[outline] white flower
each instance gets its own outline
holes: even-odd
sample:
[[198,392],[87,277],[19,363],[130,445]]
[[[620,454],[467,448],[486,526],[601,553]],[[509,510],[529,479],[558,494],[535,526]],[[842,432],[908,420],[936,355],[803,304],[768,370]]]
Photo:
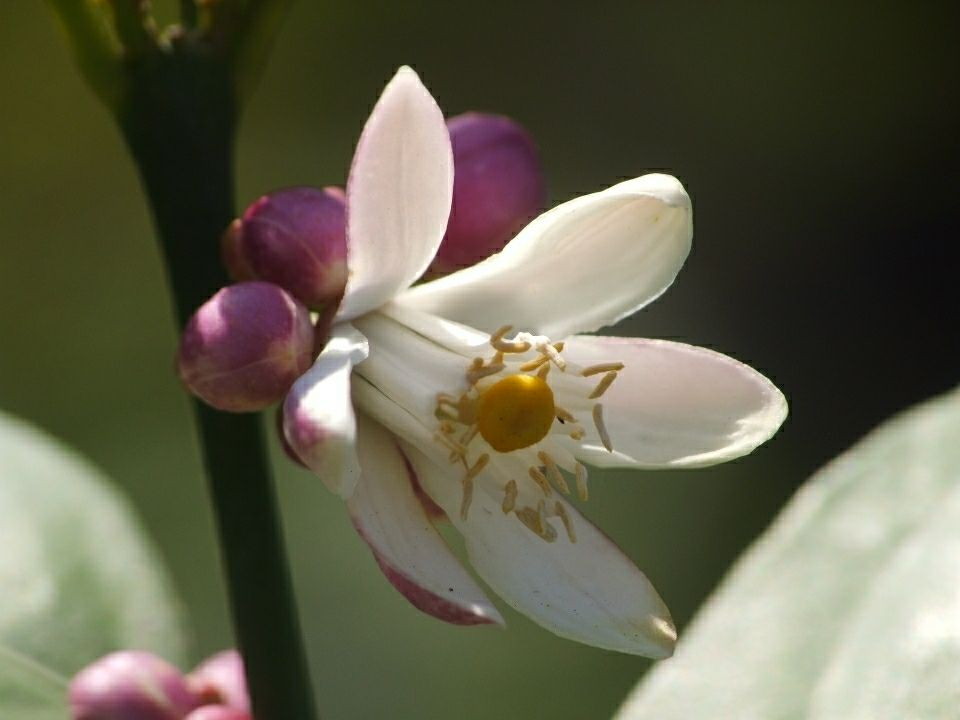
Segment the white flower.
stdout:
[[669,656],[677,636],[668,611],[649,581],[620,550],[569,503],[568,494],[587,500],[587,464],[602,467],[673,468],[705,466],[744,455],[772,436],[787,415],[784,397],[768,380],[745,365],[710,350],[667,341],[577,335],[619,321],[658,297],[672,282],[690,250],[693,216],[688,195],[674,177],[650,174],[562,204],[533,221],[499,255],[439,280],[411,287],[431,262],[444,233],[451,201],[453,171],[451,150],[442,112],[412,70],[403,67],[387,86],[363,130],[347,185],[349,283],[331,339],[312,368],[294,386],[284,406],[285,432],[291,445],[331,489],[346,498],[354,523],[390,580],[417,608],[459,624],[504,623],[499,613],[436,532],[426,491],[463,535],[473,568],[506,602],[556,634],[599,647],[653,657]]

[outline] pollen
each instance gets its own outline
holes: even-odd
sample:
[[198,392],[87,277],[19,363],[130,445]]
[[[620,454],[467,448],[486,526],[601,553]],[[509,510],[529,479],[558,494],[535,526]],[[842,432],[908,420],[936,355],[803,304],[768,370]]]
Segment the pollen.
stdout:
[[553,391],[545,380],[537,376],[516,374],[503,378],[484,391],[479,400],[477,423],[480,435],[498,452],[507,452],[533,446],[547,436],[556,416]]

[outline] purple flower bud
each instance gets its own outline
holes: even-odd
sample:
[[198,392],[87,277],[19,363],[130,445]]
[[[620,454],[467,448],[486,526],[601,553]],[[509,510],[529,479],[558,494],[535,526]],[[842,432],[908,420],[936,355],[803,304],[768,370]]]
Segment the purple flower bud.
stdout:
[[222,705],[207,705],[196,710],[185,717],[184,720],[252,720],[251,715],[246,711]]
[[235,282],[242,282],[255,279],[253,272],[240,252],[239,243],[242,222],[239,218],[233,220],[221,237],[221,258],[231,279]]
[[314,331],[308,310],[279,286],[264,282],[246,282],[223,288],[197,310],[184,330],[177,358],[178,373],[185,387],[215,408],[232,412],[250,412],[260,410],[280,400],[298,377],[310,367],[313,355]]
[[243,662],[239,653],[235,650],[227,650],[210,657],[194,670],[188,677],[188,686],[207,704],[228,706],[232,708],[249,712],[250,707]]
[[472,265],[501,250],[520,229],[543,210],[546,199],[545,182],[533,138],[519,125],[507,117],[477,113],[467,113],[447,120],[454,157],[454,182],[452,206],[445,237],[430,268],[431,276],[445,274]]
[[276,191],[260,198],[249,206],[236,226],[233,240],[229,229],[224,239],[223,252],[224,261],[231,273],[241,276],[248,270],[251,277],[275,283],[285,289],[310,308],[318,309],[331,303],[338,303],[343,294],[347,279],[347,261],[344,193],[337,188],[296,187]]
[[190,691],[185,680],[177,669],[149,653],[136,651],[122,651],[104,657],[89,666],[76,675],[70,684],[69,699],[72,720],[180,720],[200,704],[200,700]]

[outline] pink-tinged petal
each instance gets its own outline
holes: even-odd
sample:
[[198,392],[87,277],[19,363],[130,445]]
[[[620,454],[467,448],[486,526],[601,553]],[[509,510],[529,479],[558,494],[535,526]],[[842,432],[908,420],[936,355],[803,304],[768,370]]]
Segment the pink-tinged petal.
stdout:
[[367,543],[387,579],[418,609],[439,619],[457,625],[505,624],[500,614],[459,562],[432,524],[431,517],[416,493],[417,479],[390,433],[373,421],[360,416],[358,444],[362,467],[361,479],[348,503],[353,523],[359,534]]
[[290,447],[309,469],[319,476],[328,488],[342,497],[349,497],[359,477],[360,467],[356,451],[356,422],[350,394],[352,367],[367,357],[369,348],[365,337],[347,322],[334,327],[330,338],[311,369],[301,376],[293,386],[283,406],[285,436]]
[[185,717],[184,720],[252,720],[251,715],[246,711],[227,706],[208,705],[197,709]]
[[691,201],[679,181],[668,175],[650,174],[614,186],[604,191],[578,198],[554,208],[530,223],[499,253],[474,266],[407,290],[396,301],[491,333],[506,324],[559,339],[578,332],[592,331],[620,320],[657,298],[670,286],[690,251],[692,235]]
[[378,307],[409,286],[425,271],[436,253],[445,232],[452,199],[453,161],[449,136],[441,110],[413,70],[405,67],[400,69],[384,90],[365,126],[356,150],[347,185],[347,227],[349,276],[346,293],[338,314],[339,319],[351,319]]
[[552,497],[550,507],[558,501],[569,518],[577,541],[572,542],[559,517],[549,519],[557,537],[548,543],[521,523],[514,513],[504,514],[501,507],[500,480],[487,471],[479,476],[466,520],[458,513],[461,500],[460,486],[446,469],[412,446],[404,443],[402,447],[428,493],[443,507],[465,539],[468,555],[478,574],[509,604],[556,635],[605,649],[656,658],[670,656],[677,636],[668,609],[642,571],[607,537],[562,499]]
[[218,653],[208,658],[190,673],[187,679],[190,689],[206,704],[223,705],[247,712],[251,710],[243,660],[237,649],[230,649]]
[[745,455],[775,434],[787,415],[787,403],[782,393],[765,377],[743,363],[711,350],[670,341],[608,337],[576,336],[565,341],[564,358],[581,366],[621,361],[625,366],[608,390],[597,401],[603,404],[603,418],[615,452],[610,454],[603,446],[589,417],[593,402],[564,393],[561,402],[582,419],[587,432],[586,449],[575,451],[582,461],[602,467],[682,468],[711,465]]

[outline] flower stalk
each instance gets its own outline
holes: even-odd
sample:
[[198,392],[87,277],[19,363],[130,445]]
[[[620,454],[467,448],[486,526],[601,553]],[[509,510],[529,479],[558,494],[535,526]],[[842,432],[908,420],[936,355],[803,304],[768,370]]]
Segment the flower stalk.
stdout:
[[[234,9],[233,23],[223,27],[209,26],[204,33],[191,29],[197,22],[196,9],[187,1],[184,28],[174,28],[156,43],[149,16],[133,17],[146,3],[115,1],[114,42],[94,44],[93,19],[78,7],[89,10],[94,5],[51,0],[71,38],[88,81],[115,114],[144,184],[166,264],[175,310],[181,328],[203,301],[229,282],[219,256],[218,239],[235,215],[233,169],[234,141],[242,89],[249,81],[238,68],[239,30],[248,30],[258,51],[266,45],[262,29],[251,30],[257,18],[244,18],[244,7],[274,18],[287,0],[261,0],[245,3],[223,0],[217,7]],[[221,413],[195,400],[194,406],[215,514],[237,640],[245,662],[254,717],[313,720],[316,716],[274,491],[258,415]],[[136,45],[124,41],[137,36]]]

